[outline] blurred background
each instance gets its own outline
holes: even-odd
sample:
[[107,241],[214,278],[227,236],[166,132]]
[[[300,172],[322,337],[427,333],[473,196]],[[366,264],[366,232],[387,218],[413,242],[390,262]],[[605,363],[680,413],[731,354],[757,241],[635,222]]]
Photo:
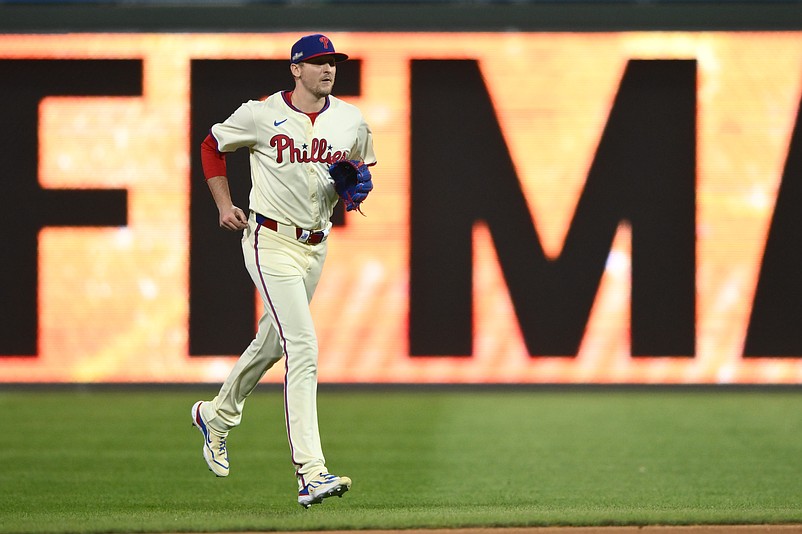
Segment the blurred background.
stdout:
[[[365,205],[366,218],[337,210],[327,265],[313,305],[321,350],[320,379],[323,383],[596,384],[797,384],[802,382],[802,222],[797,208],[802,202],[802,1],[520,1],[516,2],[262,1],[0,1],[1,170],[6,216],[0,228],[0,383],[213,383],[221,381],[253,335],[261,304],[243,267],[238,237],[218,229],[216,210],[203,181],[198,147],[212,125],[225,119],[241,102],[291,87],[287,58],[293,42],[303,34],[323,32],[352,59],[338,66],[336,95],[359,106],[372,128],[379,164],[373,169],[376,188]],[[247,152],[229,155],[230,179],[237,204],[246,209],[249,184]],[[278,371],[264,381],[281,382]]]

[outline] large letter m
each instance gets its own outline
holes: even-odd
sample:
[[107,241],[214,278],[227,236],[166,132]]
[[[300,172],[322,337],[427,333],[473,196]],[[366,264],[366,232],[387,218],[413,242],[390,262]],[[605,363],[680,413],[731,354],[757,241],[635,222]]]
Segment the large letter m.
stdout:
[[627,66],[559,257],[547,259],[538,236],[477,62],[468,60],[417,60],[412,62],[411,260],[409,336],[411,355],[470,356],[473,342],[472,239],[474,224],[483,222],[489,231],[530,356],[576,356],[618,227],[623,221],[631,226],[632,244],[631,345],[634,356],[693,356],[695,349],[696,62],[692,60],[631,60]]

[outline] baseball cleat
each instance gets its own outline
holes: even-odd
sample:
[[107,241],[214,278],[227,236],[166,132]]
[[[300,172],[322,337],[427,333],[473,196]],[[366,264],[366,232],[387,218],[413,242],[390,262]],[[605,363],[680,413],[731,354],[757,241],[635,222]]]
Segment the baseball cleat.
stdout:
[[340,497],[350,489],[352,482],[350,478],[346,477],[340,477],[326,473],[322,473],[299,490],[298,499],[299,504],[307,509],[312,505],[322,503],[324,499],[335,496]]
[[192,425],[199,429],[204,438],[203,452],[203,456],[209,468],[216,476],[221,477],[229,476],[229,464],[226,445],[226,436],[220,436],[211,431],[204,420],[200,412],[200,407],[203,401],[197,401],[191,409]]

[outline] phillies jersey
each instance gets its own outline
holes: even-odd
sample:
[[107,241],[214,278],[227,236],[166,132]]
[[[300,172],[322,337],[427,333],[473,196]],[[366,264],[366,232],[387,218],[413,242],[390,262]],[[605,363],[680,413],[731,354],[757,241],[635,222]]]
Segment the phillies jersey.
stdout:
[[251,210],[281,223],[309,230],[323,230],[331,227],[330,218],[338,198],[329,176],[328,167],[340,159],[363,160],[367,166],[376,164],[371,131],[358,108],[330,95],[321,111],[310,116],[293,106],[286,91],[280,91],[263,100],[252,100],[244,103],[226,120],[213,126],[210,131],[217,143],[219,152],[232,152],[242,147],[249,148],[252,185],[249,200]]

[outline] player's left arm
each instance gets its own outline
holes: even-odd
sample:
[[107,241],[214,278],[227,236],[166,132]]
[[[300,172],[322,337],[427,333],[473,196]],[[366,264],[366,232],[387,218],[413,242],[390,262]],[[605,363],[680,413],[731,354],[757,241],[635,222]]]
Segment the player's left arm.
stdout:
[[362,161],[366,166],[370,167],[376,164],[377,162],[373,146],[373,137],[372,132],[368,124],[363,119],[357,131],[357,136],[348,158],[352,160]]
[[357,131],[357,135],[346,159],[336,162],[329,167],[329,173],[333,181],[335,190],[344,203],[347,211],[357,211],[364,215],[361,208],[362,202],[366,200],[373,187],[372,175],[369,168],[377,162],[373,149],[372,132],[363,119]]

